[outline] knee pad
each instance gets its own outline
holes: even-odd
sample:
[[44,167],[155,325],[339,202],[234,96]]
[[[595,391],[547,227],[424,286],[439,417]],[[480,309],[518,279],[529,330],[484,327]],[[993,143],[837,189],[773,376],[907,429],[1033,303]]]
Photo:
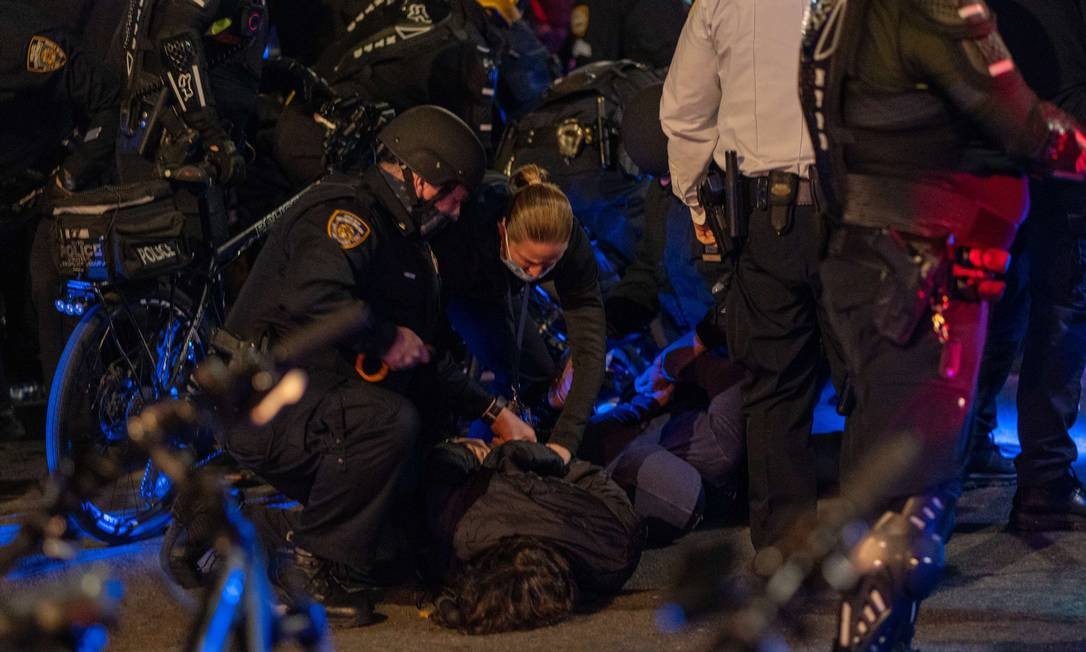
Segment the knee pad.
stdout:
[[852,564],[859,576],[857,584],[841,598],[837,650],[862,650],[874,652],[893,649],[896,644],[910,643],[919,602],[927,597],[938,583],[945,560],[944,540],[941,533],[950,509],[950,498],[944,495],[929,494],[909,497],[901,511],[887,511],[850,554]]

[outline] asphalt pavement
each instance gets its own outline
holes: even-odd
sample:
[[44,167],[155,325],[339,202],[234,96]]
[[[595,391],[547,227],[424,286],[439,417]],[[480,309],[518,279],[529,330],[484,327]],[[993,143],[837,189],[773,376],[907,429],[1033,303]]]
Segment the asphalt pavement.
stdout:
[[[1010,483],[968,490],[959,506],[957,527],[948,549],[948,569],[939,590],[923,604],[916,643],[920,650],[1001,650],[1010,651],[1086,650],[1086,532],[1023,536],[1004,530],[1013,487]],[[704,526],[675,545],[645,552],[640,568],[619,596],[556,626],[529,632],[469,638],[437,627],[423,617],[415,605],[416,593],[409,589],[393,591],[380,609],[388,620],[369,628],[334,631],[334,648],[341,650],[562,650],[707,650],[719,630],[718,614],[691,621],[677,633],[664,633],[657,623],[675,621],[661,616],[672,595],[674,579],[692,550],[717,549],[703,571],[710,580],[723,566],[745,567],[752,554],[746,527],[716,523]],[[61,562],[37,557],[26,560],[5,582],[4,595],[36,589],[94,568],[104,569],[126,586],[118,623],[111,633],[110,650],[174,650],[183,648],[193,617],[172,598],[157,569],[158,538],[119,547],[106,547],[88,540],[73,561]],[[34,501],[44,459],[39,442],[23,441],[0,444],[0,541],[14,535],[14,522]],[[793,613],[802,630],[785,633],[784,642],[796,650],[828,650],[835,629],[834,602],[828,590],[814,594]],[[727,560],[723,548],[733,550]]]

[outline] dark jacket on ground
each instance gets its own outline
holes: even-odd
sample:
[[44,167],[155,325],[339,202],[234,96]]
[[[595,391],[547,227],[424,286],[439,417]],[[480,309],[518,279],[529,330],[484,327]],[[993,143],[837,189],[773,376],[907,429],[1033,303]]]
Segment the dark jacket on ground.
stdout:
[[644,538],[642,527],[624,491],[600,468],[578,460],[564,468],[559,457],[540,443],[514,442],[494,448],[481,466],[469,452],[457,443],[440,445],[429,466],[428,526],[440,559],[439,572],[452,570],[508,536],[533,536],[553,545],[566,555],[581,592],[612,593],[619,591],[638,566]]

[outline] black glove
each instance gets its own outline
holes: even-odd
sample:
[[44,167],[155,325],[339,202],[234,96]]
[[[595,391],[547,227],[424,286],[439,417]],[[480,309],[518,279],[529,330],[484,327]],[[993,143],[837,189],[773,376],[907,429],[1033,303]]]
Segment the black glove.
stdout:
[[232,140],[226,138],[220,141],[204,141],[205,160],[216,169],[216,178],[219,183],[224,185],[241,183],[244,179],[246,174],[245,162]]
[[566,473],[566,465],[561,456],[545,445],[536,442],[522,441],[511,441],[494,448],[484,461],[483,466],[502,472],[516,471],[525,472],[532,472],[542,476],[563,477]]
[[185,120],[189,127],[197,132],[205,161],[215,168],[217,182],[224,185],[241,183],[245,176],[245,162],[234,143],[220,123],[217,113],[212,107],[191,111],[185,114]]

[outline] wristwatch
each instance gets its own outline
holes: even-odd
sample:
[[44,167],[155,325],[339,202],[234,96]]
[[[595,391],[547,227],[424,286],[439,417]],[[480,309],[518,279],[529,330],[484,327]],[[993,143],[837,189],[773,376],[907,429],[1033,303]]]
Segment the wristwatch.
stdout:
[[508,400],[499,395],[495,397],[479,418],[487,425],[492,425],[496,420],[501,411],[508,406]]

